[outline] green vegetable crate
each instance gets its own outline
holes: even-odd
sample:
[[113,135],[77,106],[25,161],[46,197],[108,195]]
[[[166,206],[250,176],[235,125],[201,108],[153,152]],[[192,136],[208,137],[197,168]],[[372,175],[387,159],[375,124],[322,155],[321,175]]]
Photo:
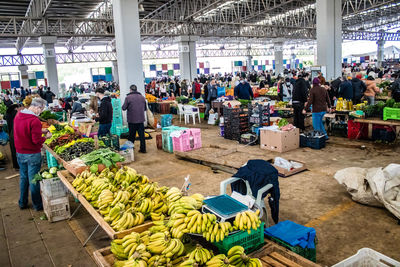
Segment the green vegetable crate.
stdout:
[[[289,244],[279,239],[273,237],[267,236],[270,239],[279,245],[284,247],[305,258],[311,261],[316,262],[316,248],[312,249],[308,248],[303,248],[299,246],[292,246]],[[315,245],[317,245],[317,239],[315,239]]]
[[59,167],[59,165],[55,157],[50,153],[46,150],[46,156],[48,168],[57,167]]
[[250,253],[258,249],[264,245],[264,222],[262,222],[260,226],[257,230],[251,230],[250,234],[246,231],[240,231],[236,233],[230,235],[224,238],[224,240],[213,244],[215,246],[216,246],[221,254],[226,254],[231,247],[238,245],[242,246],[245,250],[246,254]]
[[393,119],[394,120],[400,120],[400,108],[393,108],[385,107],[383,111],[383,120]]

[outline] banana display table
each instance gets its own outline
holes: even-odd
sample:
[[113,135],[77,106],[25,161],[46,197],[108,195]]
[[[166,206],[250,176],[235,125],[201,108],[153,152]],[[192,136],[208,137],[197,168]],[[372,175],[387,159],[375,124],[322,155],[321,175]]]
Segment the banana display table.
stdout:
[[153,225],[153,221],[148,221],[140,225],[136,226],[132,228],[117,232],[112,228],[89,202],[85,198],[82,194],[80,194],[72,185],[72,181],[76,178],[72,174],[65,170],[57,173],[58,176],[62,182],[68,189],[74,197],[78,200],[80,204],[77,208],[72,214],[70,220],[74,216],[79,209],[83,206],[98,224],[89,236],[87,240],[83,243],[84,247],[86,244],[98,229],[100,226],[104,230],[111,239],[121,238],[128,234],[132,232],[137,232],[139,233],[145,231]]

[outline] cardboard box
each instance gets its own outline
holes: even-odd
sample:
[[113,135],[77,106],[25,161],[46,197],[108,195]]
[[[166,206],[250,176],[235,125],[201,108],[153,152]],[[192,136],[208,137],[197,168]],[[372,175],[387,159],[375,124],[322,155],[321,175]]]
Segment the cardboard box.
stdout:
[[272,161],[272,164],[278,171],[279,176],[284,177],[288,177],[290,176],[306,170],[307,170],[306,164],[303,162],[295,160],[289,159],[288,160],[288,161],[292,161],[297,162],[302,164],[303,166],[299,168],[288,170],[285,168],[280,167],[274,164],[274,160],[270,160]]
[[299,148],[299,130],[300,129],[296,128],[290,131],[277,131],[269,130],[263,127],[260,131],[260,149],[266,149],[271,151],[280,152],[285,152]]

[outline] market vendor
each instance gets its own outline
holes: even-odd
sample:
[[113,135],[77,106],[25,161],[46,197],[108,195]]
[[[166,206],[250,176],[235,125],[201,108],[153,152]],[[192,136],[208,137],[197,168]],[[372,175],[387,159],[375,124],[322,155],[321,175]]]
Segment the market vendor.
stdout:
[[[46,139],[46,138],[42,136],[42,125],[38,117],[47,105],[46,101],[38,97],[33,99],[29,107],[19,112],[14,119],[14,137],[15,147],[17,154],[17,159],[20,169],[20,193],[19,206],[22,210],[28,207],[28,193],[30,188],[32,201],[34,209],[38,211],[43,209],[42,201],[40,193],[40,186],[38,183],[34,184],[31,182],[36,174],[40,171],[42,161],[41,152],[42,146]],[[47,139],[51,136],[51,132],[47,132]]]
[[331,104],[329,96],[326,88],[320,85],[320,81],[318,77],[313,79],[313,86],[310,91],[309,97],[306,105],[304,110],[303,108],[303,114],[306,114],[306,110],[312,106],[312,117],[313,127],[315,131],[322,132],[325,136],[326,139],[329,139],[323,123],[323,119],[326,112],[330,112]]
[[83,113],[83,109],[82,104],[79,100],[77,96],[73,97],[73,104],[71,112],[71,114],[78,113]]
[[97,88],[95,92],[97,97],[100,99],[100,104],[98,108],[98,113],[95,119],[95,120],[99,122],[98,136],[102,136],[109,135],[110,133],[111,126],[113,115],[113,108],[111,102],[111,100],[109,96],[105,96],[105,92],[103,88]]
[[68,112],[72,109],[71,106],[68,101],[63,100],[65,99],[59,98],[58,100],[59,104],[62,108],[64,111]]

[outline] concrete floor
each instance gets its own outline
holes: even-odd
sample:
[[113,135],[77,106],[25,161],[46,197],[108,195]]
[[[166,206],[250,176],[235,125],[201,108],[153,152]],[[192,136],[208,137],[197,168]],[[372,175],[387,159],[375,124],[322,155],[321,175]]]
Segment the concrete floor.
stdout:
[[[305,225],[315,227],[318,236],[317,255],[317,262],[323,266],[329,266],[356,253],[359,248],[368,247],[400,261],[400,229],[397,219],[384,209],[369,207],[353,202],[343,187],[337,184],[333,177],[334,173],[340,169],[353,166],[362,167],[372,167],[385,166],[390,163],[400,163],[399,147],[378,145],[370,142],[351,141],[341,138],[332,138],[324,150],[312,150],[308,148],[302,148],[282,154],[261,150],[258,146],[247,147],[219,137],[219,128],[201,124],[203,146],[216,145],[227,148],[238,148],[242,153],[228,157],[229,161],[244,163],[250,158],[268,159],[278,156],[305,162],[310,170],[287,178],[280,178],[281,197],[280,202],[280,220],[290,220]],[[72,220],[52,223],[38,219],[43,214],[28,210],[20,211],[17,206],[18,196],[18,178],[4,179],[14,171],[8,170],[0,173],[0,213],[2,220],[0,227],[0,266],[96,266],[90,256],[94,250],[108,246],[110,241],[101,229],[96,232],[85,248],[81,245],[97,224],[84,209],[80,209]],[[232,176],[222,171],[215,172],[208,167],[176,159],[174,155],[156,149],[154,132],[153,139],[147,142],[147,154],[135,153],[136,161],[131,166],[162,185],[181,187],[186,175],[190,175],[191,179],[190,191],[210,195],[219,193],[219,182]],[[71,199],[71,211],[78,205]],[[360,149],[360,145],[366,145],[365,149]]]

